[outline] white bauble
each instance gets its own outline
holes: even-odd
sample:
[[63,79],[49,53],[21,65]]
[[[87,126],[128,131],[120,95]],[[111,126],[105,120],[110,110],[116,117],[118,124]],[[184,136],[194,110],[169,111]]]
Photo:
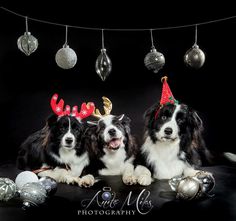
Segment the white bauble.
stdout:
[[64,45],[63,48],[59,49],[56,54],[55,59],[58,66],[64,69],[69,69],[74,67],[77,61],[77,56],[74,50],[69,47],[69,45]]
[[36,174],[30,171],[26,171],[19,173],[16,178],[15,181],[16,184],[19,189],[20,189],[24,186],[23,185],[27,183],[38,182],[39,180]]

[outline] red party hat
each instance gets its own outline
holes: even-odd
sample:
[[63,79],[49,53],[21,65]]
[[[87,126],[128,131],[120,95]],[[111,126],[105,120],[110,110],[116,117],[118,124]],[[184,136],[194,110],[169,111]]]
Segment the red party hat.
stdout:
[[173,95],[167,82],[167,76],[165,76],[161,78],[161,82],[163,82],[162,93],[160,103],[160,105],[157,110],[155,115],[155,119],[156,119],[160,110],[163,106],[163,105],[168,104],[178,104],[178,103],[177,99],[176,101]]
[[161,78],[162,83],[163,81],[162,93],[160,103],[161,106],[169,103],[172,104],[174,104],[178,102],[175,100],[173,95],[167,82],[167,78],[168,80],[167,76],[165,76]]

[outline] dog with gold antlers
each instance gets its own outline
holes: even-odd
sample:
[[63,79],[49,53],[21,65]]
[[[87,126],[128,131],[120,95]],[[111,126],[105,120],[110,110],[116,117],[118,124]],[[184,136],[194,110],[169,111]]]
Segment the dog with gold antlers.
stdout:
[[19,152],[17,162],[19,169],[26,169],[35,170],[39,176],[48,176],[53,178],[58,182],[73,184],[77,184],[80,186],[92,186],[94,183],[94,177],[88,174],[88,175],[81,177],[84,168],[89,165],[89,160],[88,153],[83,145],[81,145],[81,141],[85,128],[84,123],[81,121],[93,113],[95,108],[93,103],[82,103],[80,112],[78,112],[78,107],[74,106],[71,111],[69,104],[64,109],[64,101],[62,98],[57,104],[58,95],[54,94],[51,99],[51,107],[54,113],[54,114],[49,117],[44,128],[36,132],[28,137],[21,146]]
[[133,174],[134,174],[134,170],[133,161],[135,156],[136,150],[136,146],[134,138],[131,134],[130,125],[130,118],[129,118],[123,114],[119,116],[111,115],[112,105],[111,101],[106,97],[102,97],[104,106],[104,110],[105,114],[103,116],[97,108],[92,115],[97,118],[98,118],[98,122],[93,122],[87,129],[85,133],[85,139],[83,140],[83,144],[89,153],[90,159],[90,163],[87,168],[87,172],[93,174],[94,176],[101,175],[107,176],[108,175],[121,175],[124,183],[128,185],[136,184],[136,179]]

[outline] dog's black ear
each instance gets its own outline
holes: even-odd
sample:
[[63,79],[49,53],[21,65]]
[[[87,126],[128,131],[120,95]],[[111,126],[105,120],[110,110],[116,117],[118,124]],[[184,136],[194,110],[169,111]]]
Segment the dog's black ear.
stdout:
[[201,118],[200,118],[198,114],[195,110],[191,110],[190,108],[189,112],[189,116],[190,124],[193,128],[196,132],[196,130],[200,132],[204,131],[203,130],[203,122]]
[[144,116],[145,123],[145,127],[152,128],[152,126],[155,121],[155,117],[157,112],[160,108],[160,105],[161,104],[157,103],[155,104],[145,111]]
[[49,116],[46,122],[47,126],[50,128],[57,122],[58,116],[54,114],[53,114]]
[[131,119],[127,116],[123,114],[117,117],[119,120],[120,122],[121,120],[122,125],[124,125],[126,132],[128,135],[130,132],[130,125]]

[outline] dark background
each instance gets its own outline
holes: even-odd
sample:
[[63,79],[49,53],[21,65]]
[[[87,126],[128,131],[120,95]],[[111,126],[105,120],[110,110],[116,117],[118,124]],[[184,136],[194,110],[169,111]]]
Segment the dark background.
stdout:
[[[218,151],[234,151],[234,130],[229,128],[233,124],[235,111],[232,107],[235,101],[234,84],[235,66],[236,34],[234,30],[236,25],[236,19],[207,25],[199,26],[198,31],[198,43],[200,47],[206,54],[206,61],[203,67],[196,71],[185,66],[183,60],[184,53],[194,44],[194,27],[168,30],[154,31],[154,42],[157,50],[163,53],[166,59],[165,67],[157,75],[146,69],[143,62],[144,57],[150,50],[151,45],[149,31],[134,32],[105,31],[105,47],[112,61],[113,69],[111,74],[106,81],[102,82],[95,71],[95,61],[100,52],[101,44],[101,32],[69,28],[68,39],[69,46],[77,53],[78,61],[75,67],[69,70],[64,70],[58,67],[55,62],[55,55],[65,42],[65,28],[39,23],[29,20],[29,31],[39,40],[39,46],[36,52],[29,56],[25,55],[17,49],[17,38],[25,32],[25,19],[6,12],[0,9],[0,103],[1,125],[0,162],[7,160],[14,160],[19,146],[29,134],[43,127],[46,117],[52,113],[49,103],[51,96],[56,92],[70,105],[80,104],[84,101],[92,101],[101,108],[103,94],[113,101],[113,114],[127,114],[132,120],[132,132],[141,140],[143,129],[143,114],[146,109],[159,100],[162,86],[160,80],[161,76],[167,75],[169,79],[169,84],[176,99],[187,104],[197,110],[205,123],[205,136],[207,145],[210,149]],[[175,5],[167,2],[163,5],[155,1],[148,1],[132,4],[128,6],[128,2],[109,2],[101,1],[96,4],[92,1],[80,2],[73,3],[69,1],[51,6],[45,1],[36,2],[28,1],[22,1],[15,3],[3,0],[1,5],[23,15],[48,21],[71,25],[105,28],[150,28],[191,24],[217,19],[234,15],[230,10],[224,10],[222,5],[212,5],[207,10],[204,4],[188,5]]]

